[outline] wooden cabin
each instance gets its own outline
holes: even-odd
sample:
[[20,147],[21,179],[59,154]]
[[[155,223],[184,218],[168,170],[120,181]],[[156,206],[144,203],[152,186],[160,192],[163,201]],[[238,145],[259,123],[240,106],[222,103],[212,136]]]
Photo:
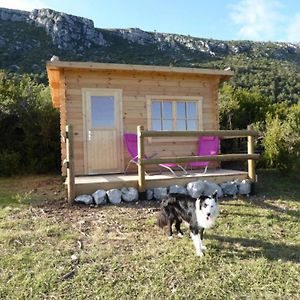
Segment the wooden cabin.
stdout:
[[[190,68],[99,63],[80,62],[54,61],[46,63],[53,104],[60,112],[61,136],[66,137],[66,125],[73,125],[73,148],[74,176],[79,180],[89,175],[96,175],[120,174],[116,177],[121,178],[130,158],[124,146],[123,135],[128,132],[137,133],[137,126],[142,125],[145,130],[156,131],[203,131],[219,129],[218,114],[218,87],[225,81],[231,78],[234,73],[230,71]],[[158,157],[184,157],[194,155],[197,151],[198,136],[184,137],[166,137],[151,137],[145,139],[145,153],[151,157],[153,153]],[[104,180],[102,186],[94,184],[92,188],[119,187],[131,185],[133,183],[122,183],[110,185]],[[66,157],[66,145],[62,138],[61,149],[62,162]],[[149,171],[154,173],[161,168],[157,165],[146,166]],[[129,173],[137,175],[137,166],[133,163],[129,169]],[[86,191],[89,189],[79,189],[77,193]],[[210,166],[215,167],[218,162],[213,162]],[[66,174],[64,164],[61,173]],[[93,176],[92,181],[98,181]]]

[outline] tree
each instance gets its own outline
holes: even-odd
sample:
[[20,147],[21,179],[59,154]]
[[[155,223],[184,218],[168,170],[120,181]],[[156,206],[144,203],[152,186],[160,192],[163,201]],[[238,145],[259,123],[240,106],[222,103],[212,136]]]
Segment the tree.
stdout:
[[0,134],[1,138],[0,149],[1,156],[0,165],[3,169],[9,170],[7,173],[19,172],[23,170],[27,172],[41,172],[52,171],[58,169],[59,163],[59,116],[57,111],[52,108],[49,89],[42,84],[38,84],[27,75],[12,75],[1,71],[0,76]]
[[265,135],[263,140],[264,152],[264,156],[269,166],[278,168],[282,170],[300,169],[300,102],[288,108],[286,116],[283,116],[279,114],[275,115],[275,117],[270,114],[267,118],[266,125],[266,130]]

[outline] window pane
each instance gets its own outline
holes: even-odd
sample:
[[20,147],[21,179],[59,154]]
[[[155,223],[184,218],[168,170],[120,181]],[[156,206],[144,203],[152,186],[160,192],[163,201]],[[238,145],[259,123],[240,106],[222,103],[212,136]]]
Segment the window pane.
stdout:
[[166,131],[171,131],[172,129],[172,120],[163,120],[163,130]]
[[91,96],[91,118],[92,126],[93,128],[102,127],[109,128],[114,127],[115,121],[114,99],[114,97],[112,96]]
[[187,104],[187,113],[188,119],[196,119],[197,112],[196,111],[196,102],[189,102],[185,103]]
[[197,120],[188,120],[187,123],[187,128],[188,126],[187,130],[192,131],[198,130],[197,129]]
[[177,102],[177,119],[184,119],[186,118],[185,107],[185,102]]
[[159,120],[152,120],[152,130],[159,131],[163,130],[162,129],[161,126],[161,121]]
[[176,130],[183,131],[187,130],[186,129],[186,121],[184,120],[177,120],[176,123]]
[[162,102],[163,108],[163,119],[172,119],[172,103],[170,102]]
[[160,119],[161,117],[161,102],[157,101],[153,101],[151,105],[151,115],[153,119]]

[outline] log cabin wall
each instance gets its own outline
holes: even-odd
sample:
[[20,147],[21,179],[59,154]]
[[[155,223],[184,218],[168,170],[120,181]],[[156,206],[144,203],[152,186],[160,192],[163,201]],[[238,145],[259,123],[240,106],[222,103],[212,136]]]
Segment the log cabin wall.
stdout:
[[[84,135],[83,131],[84,125],[82,98],[82,88],[101,88],[122,89],[123,123],[123,132],[136,132],[137,125],[143,125],[145,129],[150,129],[148,126],[147,96],[165,96],[168,100],[168,96],[185,97],[202,97],[202,125],[204,130],[214,130],[218,129],[217,95],[217,87],[219,82],[217,76],[202,76],[191,74],[166,74],[154,72],[149,72],[105,70],[97,71],[77,69],[79,70],[70,70],[66,69],[64,73],[65,85],[65,107],[62,105],[61,125],[63,130],[65,124],[72,124],[74,127],[74,147],[75,175],[85,174],[84,159]],[[149,140],[146,146],[146,153],[150,156],[157,152],[159,156],[190,155],[197,152],[197,139],[191,139],[186,140],[182,139],[169,141],[165,139],[161,142],[158,140]],[[129,159],[126,149],[124,149],[124,165],[126,166]],[[129,171],[136,171],[136,166],[132,165]]]

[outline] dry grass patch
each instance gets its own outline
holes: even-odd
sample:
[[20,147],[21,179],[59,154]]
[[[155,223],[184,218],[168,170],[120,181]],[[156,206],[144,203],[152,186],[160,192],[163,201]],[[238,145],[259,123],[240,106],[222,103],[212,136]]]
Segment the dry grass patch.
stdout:
[[[60,178],[36,177],[0,180],[0,198],[1,202],[0,219],[0,299],[299,299],[300,258],[299,223],[299,188],[281,191],[282,179],[275,187],[273,181],[278,179],[277,174],[267,173],[268,181],[272,175],[271,190],[265,189],[263,194],[258,185],[258,196],[249,199],[225,200],[221,201],[221,213],[215,228],[206,232],[206,242],[209,252],[202,258],[195,257],[192,243],[188,237],[188,229],[183,239],[175,238],[169,242],[164,233],[155,225],[160,203],[143,201],[117,206],[89,207],[78,205],[70,206],[66,204]],[[265,185],[267,181],[261,180],[261,184]]]

